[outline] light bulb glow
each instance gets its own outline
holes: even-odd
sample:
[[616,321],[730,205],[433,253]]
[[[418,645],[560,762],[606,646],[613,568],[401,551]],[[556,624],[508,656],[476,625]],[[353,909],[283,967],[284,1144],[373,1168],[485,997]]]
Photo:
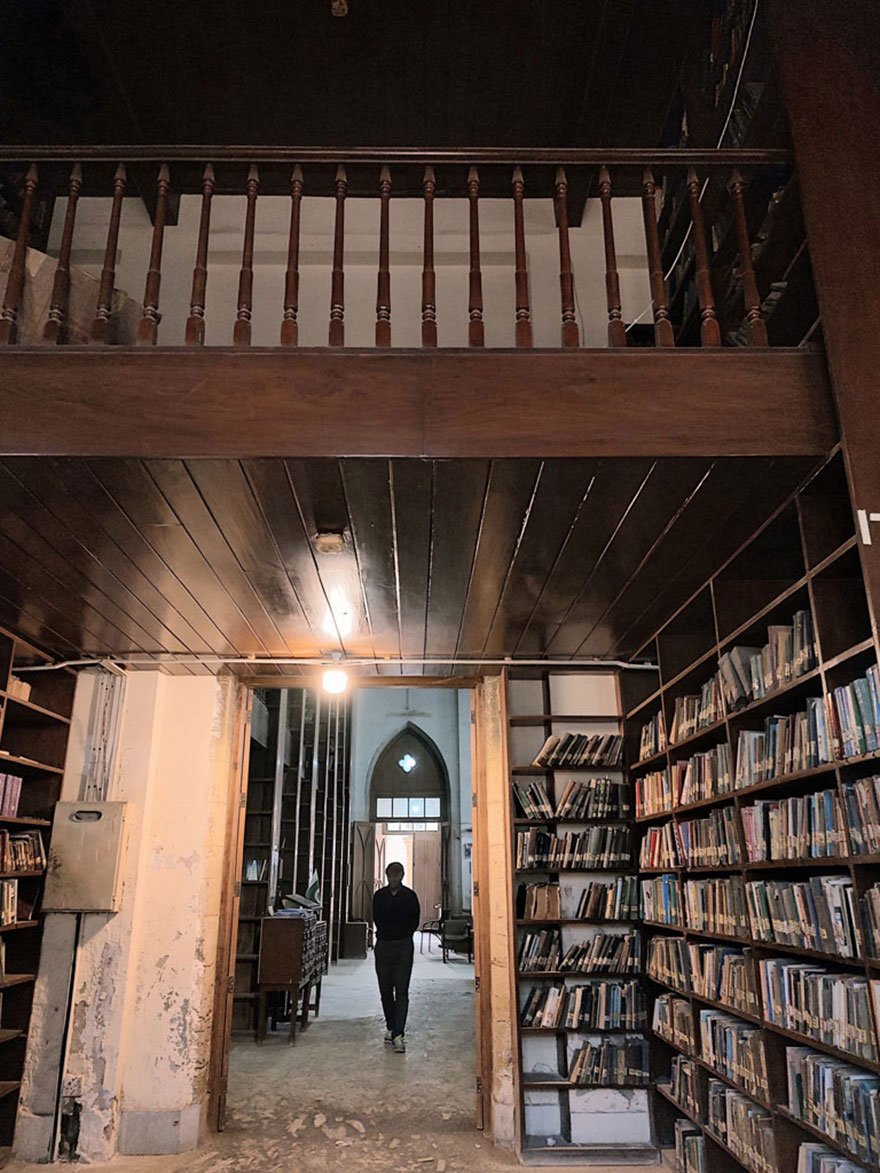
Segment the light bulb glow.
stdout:
[[340,669],[329,669],[324,672],[322,681],[324,690],[328,693],[333,694],[340,694],[346,691],[348,684],[348,676],[346,672]]

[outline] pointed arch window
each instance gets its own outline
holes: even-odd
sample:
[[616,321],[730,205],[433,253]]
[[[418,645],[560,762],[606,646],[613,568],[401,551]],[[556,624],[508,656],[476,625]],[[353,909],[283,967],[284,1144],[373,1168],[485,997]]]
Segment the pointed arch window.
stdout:
[[371,779],[371,814],[375,821],[384,822],[390,820],[446,820],[448,816],[449,786],[447,770],[441,754],[430,738],[416,726],[410,723],[389,741],[376,760]]

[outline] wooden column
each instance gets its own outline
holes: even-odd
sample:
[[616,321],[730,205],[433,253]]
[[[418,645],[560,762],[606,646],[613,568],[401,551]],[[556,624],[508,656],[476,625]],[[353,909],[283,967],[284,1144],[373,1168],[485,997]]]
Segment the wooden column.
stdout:
[[608,316],[608,346],[613,347],[627,347],[626,333],[622,318],[622,306],[614,236],[612,209],[611,205],[612,193],[610,174],[607,167],[600,168],[599,183],[599,190],[602,212],[606,278],[606,292]]
[[662,264],[655,204],[655,185],[652,171],[648,167],[643,171],[642,199],[644,224],[649,270],[656,347],[674,347],[674,334],[668,311],[668,299]]
[[844,6],[831,0],[803,0],[795,6],[783,0],[769,0],[767,16],[781,70],[782,90],[794,145],[809,249],[822,319],[822,330],[839,418],[875,640],[880,619],[880,525],[871,515],[880,513],[880,413],[877,406],[878,371],[880,367],[880,216],[877,209],[880,184],[880,52],[877,35],[877,9],[873,0],[852,0]]
[[751,255],[751,248],[743,198],[745,184],[739,171],[735,169],[732,174],[730,185],[730,192],[733,203],[747,330],[750,344],[754,346],[768,346],[766,325],[761,316],[761,301],[758,290]]
[[95,315],[91,330],[91,338],[93,342],[106,342],[112,309],[112,303],[115,284],[115,270],[122,205],[127,183],[125,164],[120,163],[115,173],[113,185],[113,194],[107,239]]
[[235,346],[249,346],[251,342],[251,325],[253,294],[253,262],[256,206],[259,190],[259,173],[256,165],[251,165],[246,182],[246,194],[247,200],[242,259],[239,281],[237,312],[233,335],[233,341]]
[[469,204],[469,253],[470,257],[469,280],[469,301],[468,312],[469,316],[468,339],[469,347],[484,347],[484,330],[479,228],[479,177],[476,167],[470,167],[468,175],[467,185]]
[[139,345],[156,345],[158,325],[161,318],[159,310],[159,299],[161,279],[161,262],[170,183],[170,176],[168,166],[163,164],[160,168],[157,180],[157,195],[149,264],[146,280],[143,307],[143,316],[138,326],[137,341]]
[[79,164],[75,164],[71,172],[68,189],[68,200],[57,265],[54,277],[52,295],[43,334],[43,341],[49,343],[58,343],[64,341],[64,326],[69,304],[70,280],[70,260],[77,205],[82,185],[82,172]]
[[303,188],[303,172],[300,164],[296,164],[293,169],[290,188],[291,194],[291,208],[283,317],[280,340],[283,346],[298,346],[299,257],[300,247],[301,210]]
[[559,242],[560,266],[561,316],[561,339],[563,347],[580,347],[580,340],[576,316],[574,283],[570,251],[568,209],[567,204],[568,186],[564,168],[558,168],[556,172],[555,185],[555,208]]
[[37,167],[32,164],[29,168],[25,178],[24,195],[15,246],[0,316],[0,345],[15,344],[17,337],[17,320],[24,291],[27,252],[33,203],[38,181]]
[[391,288],[389,263],[390,207],[391,177],[389,168],[385,165],[380,172],[380,212],[379,265],[377,283],[375,341],[376,347],[391,347]]
[[335,215],[333,266],[331,280],[331,303],[328,341],[331,347],[344,347],[344,221],[347,186],[346,172],[344,166],[338,165],[335,181],[335,198],[336,202]]
[[687,187],[690,205],[692,232],[694,237],[695,257],[695,274],[701,313],[701,345],[706,346],[721,346],[720,328],[717,319],[711,280],[710,259],[700,197],[700,184],[695,171],[691,168],[688,173]]
[[516,321],[515,326],[515,339],[517,347],[533,347],[533,330],[531,316],[524,224],[524,181],[521,168],[517,166],[513,171],[512,186],[514,212]]
[[434,169],[427,165],[423,180],[424,219],[421,326],[422,347],[437,347],[436,299],[436,280],[434,266],[434,244],[433,207],[436,183]]
[[215,184],[213,166],[209,162],[204,169],[202,185],[202,199],[199,232],[195,265],[193,272],[190,311],[186,326],[185,339],[187,345],[203,345],[205,336],[205,307],[207,276],[207,259],[210,227],[211,205]]

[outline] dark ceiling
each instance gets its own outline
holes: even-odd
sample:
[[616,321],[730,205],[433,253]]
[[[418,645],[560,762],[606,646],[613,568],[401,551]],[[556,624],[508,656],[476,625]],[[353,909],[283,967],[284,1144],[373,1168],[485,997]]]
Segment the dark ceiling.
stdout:
[[[59,654],[169,652],[228,655],[314,656],[341,648],[348,654],[391,657],[616,656],[634,654],[656,629],[795,487],[815,462],[806,459],[502,460],[95,460],[11,458],[0,461],[0,620]],[[319,531],[344,533],[343,551],[319,554],[312,537]]]
[[349,0],[349,16],[333,18],[330,0],[150,0],[4,0],[0,72],[0,139],[7,143],[177,143],[328,146],[658,146],[687,46],[705,0],[480,0]]

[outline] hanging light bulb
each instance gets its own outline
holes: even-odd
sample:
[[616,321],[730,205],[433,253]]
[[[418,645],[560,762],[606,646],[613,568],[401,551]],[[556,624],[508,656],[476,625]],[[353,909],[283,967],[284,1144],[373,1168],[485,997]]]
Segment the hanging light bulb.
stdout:
[[333,668],[324,671],[322,681],[324,690],[328,693],[333,694],[340,694],[346,691],[348,684],[348,675],[343,669]]

